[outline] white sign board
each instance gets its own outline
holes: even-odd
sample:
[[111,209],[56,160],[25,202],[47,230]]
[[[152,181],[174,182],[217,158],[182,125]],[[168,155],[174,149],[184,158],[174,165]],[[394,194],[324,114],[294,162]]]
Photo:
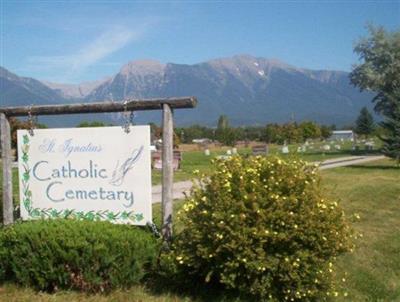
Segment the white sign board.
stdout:
[[143,225],[152,220],[151,186],[150,131],[149,126],[132,126],[128,134],[120,127],[83,128],[63,129],[35,129],[32,137],[27,130],[18,130],[18,139],[21,217],[25,219],[68,217],[93,220],[105,220],[117,223]]

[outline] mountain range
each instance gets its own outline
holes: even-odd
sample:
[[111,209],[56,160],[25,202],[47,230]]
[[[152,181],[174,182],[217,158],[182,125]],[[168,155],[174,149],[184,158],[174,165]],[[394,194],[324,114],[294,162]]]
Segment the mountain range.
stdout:
[[[312,120],[320,123],[341,125],[353,123],[363,105],[372,109],[372,94],[368,92],[361,92],[350,84],[347,71],[313,70],[292,66],[278,60],[255,57],[248,55],[239,55],[234,57],[217,59],[192,65],[168,63],[163,64],[153,60],[132,61],[122,67],[118,73],[111,77],[99,81],[82,83],[78,85],[43,82],[30,78],[20,77],[0,66],[0,106],[9,106],[40,104],[102,101],[109,100],[121,100],[127,97],[138,98],[185,96],[196,96],[199,102],[197,108],[188,110],[177,110],[175,114],[177,125],[187,125],[196,123],[214,126],[220,114],[226,114],[233,125],[257,125],[275,122],[286,122],[290,120]],[[159,121],[161,114],[157,112],[140,112],[136,118],[137,122]],[[50,120],[51,124],[72,125],[82,119],[88,120],[88,116],[76,116],[72,118]],[[117,124],[121,122],[116,115],[103,115],[95,117]]]

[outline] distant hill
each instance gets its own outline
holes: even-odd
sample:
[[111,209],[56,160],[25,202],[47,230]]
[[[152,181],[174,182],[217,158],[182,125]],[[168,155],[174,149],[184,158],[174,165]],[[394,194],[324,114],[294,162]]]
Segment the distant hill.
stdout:
[[[82,86],[52,84],[40,85],[44,101],[51,100],[53,96],[60,96],[59,100],[76,101],[120,100],[127,97],[141,98],[181,96],[196,96],[199,101],[198,108],[191,110],[176,110],[176,122],[181,125],[197,123],[201,124],[214,125],[220,114],[227,114],[233,125],[251,125],[275,122],[285,122],[293,118],[297,120],[313,120],[321,123],[342,125],[352,123],[363,106],[372,107],[372,93],[361,93],[349,83],[348,73],[343,71],[313,70],[295,67],[280,61],[246,55],[241,55],[228,58],[216,59],[202,63],[191,65],[169,63],[165,64],[150,60],[133,61],[123,66],[119,72],[109,79],[93,84],[83,92]],[[160,112],[138,113],[137,122],[156,121],[161,117]],[[17,90],[25,91],[25,86],[19,84],[23,78],[17,78],[16,83],[10,80],[5,84],[13,87],[14,94],[18,96]],[[33,101],[42,98],[28,98]],[[38,91],[30,88],[29,92]],[[121,123],[116,119],[113,123]],[[102,117],[110,121],[110,114],[108,118]],[[3,91],[0,96],[3,100]]]
[[60,93],[50,88],[41,82],[32,78],[24,77],[20,77],[4,68],[0,66],[0,106],[16,106],[36,104],[38,103],[43,104],[60,103],[65,101],[65,100]]
[[[53,89],[41,82],[32,78],[24,77],[20,77],[4,68],[0,66],[0,106],[20,106],[36,104],[46,105],[47,104],[70,103],[80,101],[82,101],[82,98],[73,98],[69,96],[67,97],[58,89]],[[67,117],[53,116],[44,116],[39,118],[39,122],[54,126],[74,126],[83,120],[92,119],[100,119],[109,120],[109,117],[103,114],[99,115],[71,115]]]
[[68,84],[56,83],[44,81],[43,83],[50,88],[57,91],[59,93],[64,97],[68,99],[80,99],[84,98],[100,85],[110,79],[106,77],[106,79],[94,81],[85,82],[78,84]]

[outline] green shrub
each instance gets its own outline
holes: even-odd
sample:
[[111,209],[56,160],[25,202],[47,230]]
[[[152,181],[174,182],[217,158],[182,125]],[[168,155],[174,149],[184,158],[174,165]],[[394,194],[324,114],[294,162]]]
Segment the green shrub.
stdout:
[[142,279],[147,270],[153,265],[157,255],[158,243],[151,233],[132,226],[116,225],[105,222],[95,222],[58,219],[60,220],[42,220],[20,223],[0,229],[0,280],[13,281],[25,286],[31,286],[40,290],[52,291],[59,289],[73,289],[87,291],[105,291],[115,288],[126,287],[136,283]]
[[209,177],[202,180],[203,184],[195,188],[191,197],[186,202],[178,216],[186,227],[175,239],[172,256],[176,262],[178,270],[187,280],[190,275],[193,280],[201,280],[215,284],[222,284],[227,288],[234,289],[258,299],[278,301],[315,300],[323,300],[330,296],[339,296],[332,283],[336,256],[351,248],[350,238],[351,232],[337,203],[325,199],[322,194],[315,166],[309,166],[304,162],[297,159],[284,160],[277,158],[254,157],[248,158],[235,157],[231,159],[216,161],[214,171]]

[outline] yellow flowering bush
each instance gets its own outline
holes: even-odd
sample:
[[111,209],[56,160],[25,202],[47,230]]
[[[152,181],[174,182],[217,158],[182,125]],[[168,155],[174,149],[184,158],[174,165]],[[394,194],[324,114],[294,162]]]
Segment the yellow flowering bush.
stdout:
[[282,301],[319,301],[344,295],[337,292],[332,284],[336,256],[352,248],[350,241],[351,231],[337,202],[326,199],[321,190],[317,168],[297,159],[281,159],[277,157],[257,157],[243,158],[238,156],[227,160],[215,160],[213,173],[202,180],[195,188],[178,215],[185,228],[175,239],[173,249],[173,257],[178,271],[195,280],[219,284],[263,300]]

